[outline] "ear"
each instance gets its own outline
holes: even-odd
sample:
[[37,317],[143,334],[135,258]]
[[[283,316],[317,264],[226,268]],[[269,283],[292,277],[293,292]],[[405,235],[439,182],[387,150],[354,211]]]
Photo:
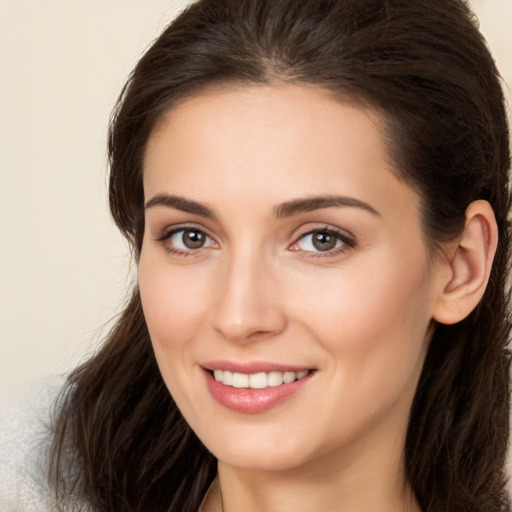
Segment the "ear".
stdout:
[[471,313],[483,296],[488,282],[498,241],[498,233],[495,215],[489,203],[483,200],[478,200],[471,203],[466,210],[466,217],[464,231],[451,248],[447,260],[441,263],[446,271],[439,272],[440,284],[440,289],[434,308],[433,319],[442,324],[453,324],[462,320]]

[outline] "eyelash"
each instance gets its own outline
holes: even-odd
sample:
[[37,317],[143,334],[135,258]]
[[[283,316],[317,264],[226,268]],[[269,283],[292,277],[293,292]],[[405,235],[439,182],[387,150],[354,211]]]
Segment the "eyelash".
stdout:
[[156,238],[156,241],[162,243],[168,253],[184,257],[195,257],[199,255],[200,249],[209,248],[202,246],[195,249],[183,249],[177,248],[167,242],[176,234],[183,233],[182,237],[186,232],[197,233],[205,236],[207,240],[213,241],[212,237],[209,236],[205,230],[191,226],[181,226],[163,231],[161,235]]
[[[333,257],[348,251],[357,247],[355,238],[332,228],[326,226],[309,230],[299,235],[297,239],[287,248],[292,251],[301,252],[304,257],[315,258]],[[183,257],[198,257],[201,249],[207,249],[211,246],[201,246],[196,249],[185,249],[177,248],[167,242],[175,235],[182,233],[182,237],[187,232],[197,233],[206,237],[207,240],[216,244],[212,237],[211,238],[205,230],[191,226],[181,226],[163,231],[155,240],[162,243],[168,253],[177,255]],[[313,236],[316,234],[321,234],[335,237],[337,247],[325,251],[317,250],[302,250],[296,247],[309,236]]]
[[299,243],[309,237],[320,234],[335,237],[338,246],[325,251],[315,250],[308,251],[304,250],[301,251],[305,257],[314,258],[332,257],[337,256],[357,247],[356,241],[354,237],[330,227],[325,226],[320,228],[311,229],[300,235],[296,241],[290,246],[290,250],[299,251],[302,249],[294,249]]

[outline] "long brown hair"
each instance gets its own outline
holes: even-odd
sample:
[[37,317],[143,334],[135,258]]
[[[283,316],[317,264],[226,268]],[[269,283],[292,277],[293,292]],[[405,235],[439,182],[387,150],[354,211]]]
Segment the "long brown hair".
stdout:
[[[132,246],[138,260],[144,229],[142,166],[146,144],[154,126],[175,103],[213,85],[284,82],[318,85],[340,99],[378,110],[386,123],[385,137],[400,178],[420,192],[424,229],[432,251],[462,232],[467,205],[479,198],[491,202],[499,228],[499,244],[488,287],[480,304],[462,323],[436,326],[412,408],[404,455],[408,479],[424,512],[510,511],[504,470],[509,428],[509,315],[506,283],[510,254],[508,171],[510,167],[509,137],[503,96],[496,67],[467,5],[459,0],[199,0],[172,22],[137,64],[120,97],[110,126],[110,207],[115,221]],[[63,509],[73,496],[83,496],[96,511],[166,511],[195,512],[216,470],[216,461],[186,424],[159,375],[141,308],[137,287],[105,343],[96,355],[72,373],[57,405],[51,477]]]

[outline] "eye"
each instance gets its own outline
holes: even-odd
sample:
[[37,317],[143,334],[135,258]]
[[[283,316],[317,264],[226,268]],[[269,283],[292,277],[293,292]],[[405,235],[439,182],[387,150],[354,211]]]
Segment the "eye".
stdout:
[[172,230],[162,235],[157,241],[166,241],[166,244],[171,252],[184,252],[193,251],[204,248],[216,246],[215,242],[202,230],[195,228],[181,228]]
[[333,230],[325,229],[319,229],[308,232],[302,235],[292,248],[292,249],[306,252],[337,252],[338,248],[340,250],[355,246],[354,240]]

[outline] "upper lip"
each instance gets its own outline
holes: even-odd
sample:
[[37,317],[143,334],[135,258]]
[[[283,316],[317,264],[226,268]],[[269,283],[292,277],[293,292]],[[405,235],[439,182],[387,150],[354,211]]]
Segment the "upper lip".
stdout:
[[250,374],[263,372],[267,373],[272,371],[285,372],[298,372],[306,370],[313,370],[309,366],[271,362],[260,361],[246,362],[237,362],[226,360],[220,360],[216,361],[209,361],[201,364],[200,366],[209,371],[218,370],[229,371],[237,373]]

